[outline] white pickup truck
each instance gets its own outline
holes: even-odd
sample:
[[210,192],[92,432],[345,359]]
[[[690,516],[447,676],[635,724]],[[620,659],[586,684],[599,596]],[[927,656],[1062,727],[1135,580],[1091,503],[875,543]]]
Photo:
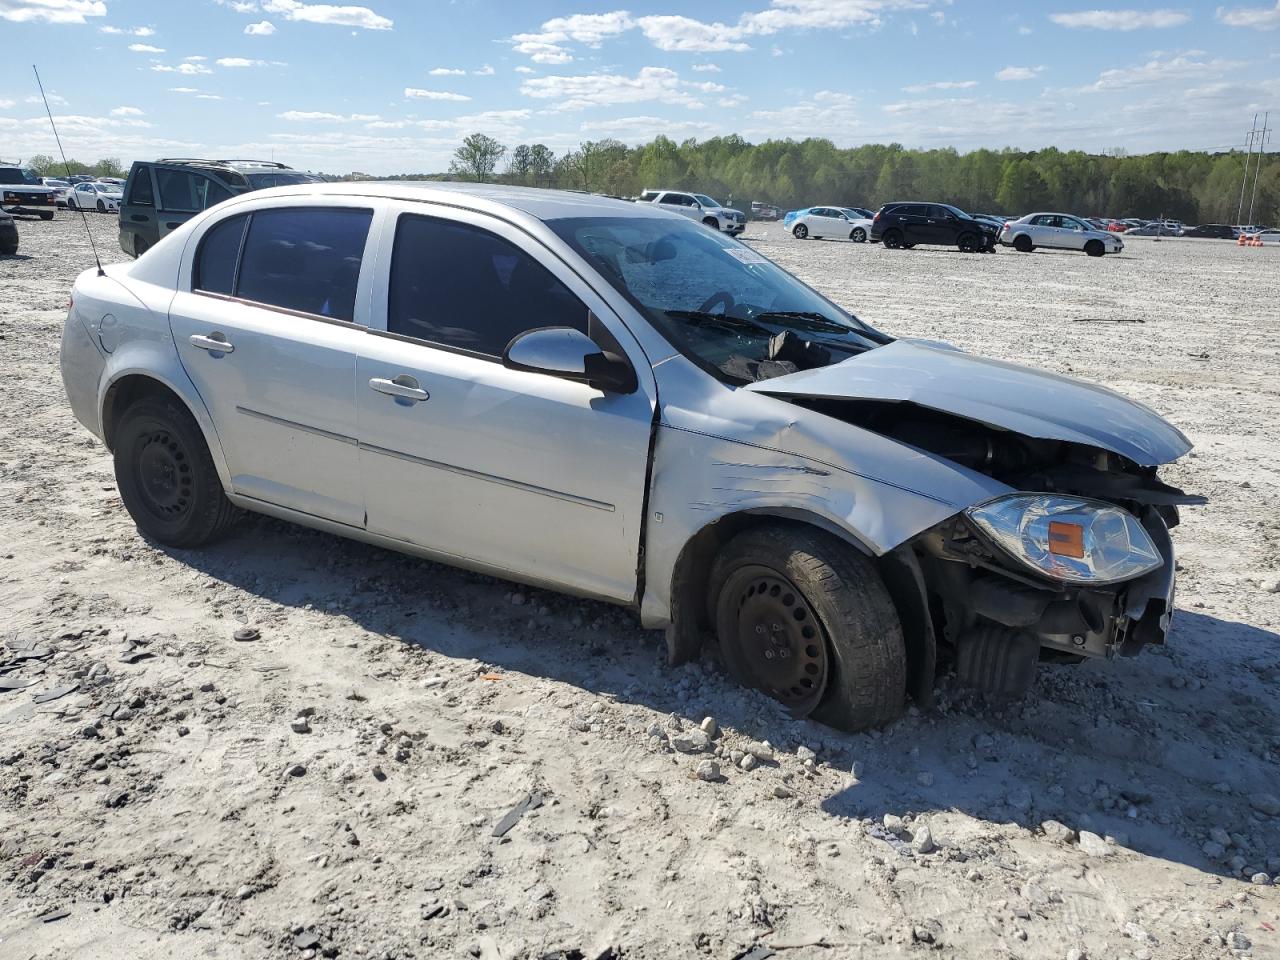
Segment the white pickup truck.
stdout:
[[646,189],[639,196],[639,202],[648,202],[688,217],[720,231],[735,236],[743,232],[746,228],[747,218],[743,212],[722,206],[715,200],[705,195],[681,191]]
[[32,173],[15,165],[0,165],[0,209],[11,213],[38,214],[43,220],[52,220],[56,212],[55,192]]

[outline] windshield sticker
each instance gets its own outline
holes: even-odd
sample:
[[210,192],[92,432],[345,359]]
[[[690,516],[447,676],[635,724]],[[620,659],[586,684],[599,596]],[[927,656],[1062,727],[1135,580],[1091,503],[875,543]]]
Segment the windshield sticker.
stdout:
[[741,262],[747,264],[768,263],[767,259],[757,252],[749,248],[743,247],[725,247],[725,252]]

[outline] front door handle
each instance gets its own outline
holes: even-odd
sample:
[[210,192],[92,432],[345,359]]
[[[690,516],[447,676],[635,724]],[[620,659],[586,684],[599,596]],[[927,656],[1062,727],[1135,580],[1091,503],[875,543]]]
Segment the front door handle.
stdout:
[[149,222],[150,218],[147,216],[138,214],[134,214],[130,216],[130,220],[134,222]]
[[370,388],[377,392],[403,400],[415,402],[425,401],[429,399],[429,392],[420,387],[416,379],[407,375],[399,375],[395,379],[377,378],[371,378],[369,382]]
[[194,346],[212,353],[229,354],[234,352],[234,346],[220,333],[214,333],[208,336],[195,335],[189,336],[189,342]]

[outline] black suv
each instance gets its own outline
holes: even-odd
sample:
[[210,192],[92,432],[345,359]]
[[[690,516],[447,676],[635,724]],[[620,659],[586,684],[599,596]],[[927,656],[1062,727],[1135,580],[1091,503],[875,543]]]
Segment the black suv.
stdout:
[[994,225],[977,220],[959,209],[948,204],[929,202],[894,202],[883,205],[874,216],[870,236],[871,243],[882,242],[888,249],[911,248],[918,244],[955,246],[965,252],[990,252],[994,250],[997,238],[997,231]]
[[210,160],[183,158],[133,162],[125,187],[119,215],[121,250],[136,258],[195,214],[235,195],[265,188],[313,182],[321,178],[272,161],[236,160]]

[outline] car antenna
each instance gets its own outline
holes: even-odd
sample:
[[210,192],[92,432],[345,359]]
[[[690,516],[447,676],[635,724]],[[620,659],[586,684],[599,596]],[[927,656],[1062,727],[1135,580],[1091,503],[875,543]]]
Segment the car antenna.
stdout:
[[[64,166],[68,179],[71,175],[69,165],[59,137],[38,70],[34,64],[33,69],[37,82]],[[100,260],[92,232],[88,224],[87,217],[82,207],[77,203],[77,207],[87,234],[97,267],[98,276],[106,276]]]

